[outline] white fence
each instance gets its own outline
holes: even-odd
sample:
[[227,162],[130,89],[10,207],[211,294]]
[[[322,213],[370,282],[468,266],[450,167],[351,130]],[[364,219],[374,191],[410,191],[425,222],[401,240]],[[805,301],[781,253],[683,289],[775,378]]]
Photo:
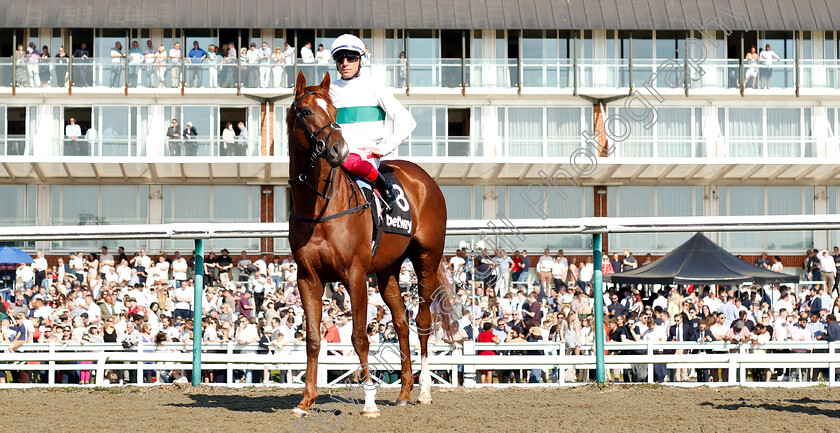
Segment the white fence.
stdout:
[[[828,371],[827,379],[830,386],[838,386],[835,378],[840,361],[836,342],[773,342],[760,346],[719,342],[653,342],[649,343],[607,343],[606,369],[628,369],[635,364],[647,364],[647,382],[652,383],[654,364],[663,364],[670,369],[720,369],[728,371],[728,382],[682,382],[673,384],[680,386],[710,385],[779,386],[811,386],[819,383],[808,381],[807,374],[800,375],[803,380],[795,382],[770,382],[748,381],[747,370],[752,369],[820,369]],[[138,385],[151,385],[143,382],[144,370],[192,370],[191,345],[172,343],[159,347],[149,344],[126,350],[118,343],[67,345],[57,343],[24,344],[14,353],[7,353],[5,345],[0,345],[0,370],[24,370],[45,372],[46,383],[30,384],[9,383],[0,384],[0,388],[58,386],[55,372],[86,370],[93,371],[94,386],[108,386],[105,380],[105,370],[132,371]],[[463,366],[464,387],[482,386],[476,379],[477,370],[544,370],[549,381],[539,386],[560,386],[577,384],[566,380],[566,370],[595,370],[596,364],[595,355],[566,355],[562,342],[533,343],[472,343],[467,341],[462,350],[454,350],[448,345],[430,346],[429,364],[436,386],[453,387],[458,385],[459,366]],[[302,387],[304,383],[293,380],[294,375],[306,370],[305,346],[301,344],[286,353],[241,353],[260,349],[257,344],[247,345],[211,343],[203,345],[202,362],[204,371],[225,371],[226,386],[248,386],[233,381],[234,370],[281,370],[287,378],[285,385],[271,382],[271,386]],[[359,369],[359,360],[350,344],[323,343],[319,359],[318,387],[345,387],[345,381]],[[397,343],[371,344],[369,364],[374,371],[400,371],[400,355]],[[543,351],[544,355],[476,355],[483,350],[506,351]],[[419,372],[419,355],[413,350],[412,363],[415,373]],[[668,354],[678,349],[707,352],[687,354]],[[615,355],[615,351],[646,351],[637,355]],[[753,349],[762,349],[792,353],[753,353]],[[398,387],[400,382],[387,384],[374,377],[382,387]],[[442,372],[447,372],[450,380],[444,380]],[[513,386],[517,384],[494,384],[493,386]],[[80,364],[86,360],[93,364]]]

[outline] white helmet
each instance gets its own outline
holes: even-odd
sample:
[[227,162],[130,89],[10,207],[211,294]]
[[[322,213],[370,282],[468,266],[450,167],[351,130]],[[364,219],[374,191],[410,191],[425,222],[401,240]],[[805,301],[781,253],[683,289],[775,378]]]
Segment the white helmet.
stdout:
[[339,51],[350,51],[357,52],[361,57],[361,65],[365,65],[367,61],[367,57],[364,42],[353,34],[343,34],[334,40],[331,46],[331,57],[335,58],[336,53]]

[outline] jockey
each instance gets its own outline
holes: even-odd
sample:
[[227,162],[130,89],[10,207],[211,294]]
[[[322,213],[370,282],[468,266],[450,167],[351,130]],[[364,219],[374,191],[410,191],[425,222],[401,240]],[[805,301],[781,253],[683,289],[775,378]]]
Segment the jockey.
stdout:
[[[361,66],[368,61],[364,43],[357,37],[351,34],[345,34],[338,37],[331,46],[331,53],[341,79],[332,81],[329,91],[333,104],[337,109],[337,122],[341,127],[343,137],[351,152],[342,167],[350,173],[371,182],[378,190],[390,209],[396,203],[396,197],[392,185],[379,173],[380,158],[393,152],[399,144],[407,138],[417,125],[410,113],[381,82],[377,82],[369,76],[360,75]],[[393,133],[386,138],[385,115],[393,119]]]

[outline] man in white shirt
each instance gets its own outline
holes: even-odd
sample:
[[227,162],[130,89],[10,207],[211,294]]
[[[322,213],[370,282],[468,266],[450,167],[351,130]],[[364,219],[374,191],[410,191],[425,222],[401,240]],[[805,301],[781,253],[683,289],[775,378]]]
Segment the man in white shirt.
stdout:
[[88,294],[85,298],[87,312],[90,323],[99,323],[101,320],[101,310],[99,306],[94,302],[94,297]]
[[554,280],[554,288],[559,291],[561,287],[565,287],[565,283],[568,270],[567,260],[564,264],[565,257],[558,255],[552,264],[551,273]]
[[453,273],[457,271],[460,266],[464,266],[466,263],[466,261],[461,250],[458,250],[455,255],[449,261],[450,266]]
[[268,266],[267,268],[268,262],[267,255],[263,254],[259,259],[254,262],[254,266],[256,266],[261,276],[267,276],[269,275],[268,270]]
[[773,59],[782,60],[775,52],[771,50],[770,45],[766,43],[765,49],[760,53],[759,58],[761,65],[760,76],[761,74],[761,88],[765,89],[769,88],[769,82],[772,75],[772,63]]
[[114,256],[108,252],[108,248],[104,246],[102,248],[102,253],[99,258],[100,264],[100,268],[99,273],[108,275],[108,268],[115,267]]
[[35,286],[39,287],[42,285],[42,281],[46,278],[46,271],[48,268],[48,264],[46,260],[43,255],[43,251],[37,251],[36,256],[32,264],[32,268],[35,274],[35,278],[34,280]]
[[84,276],[85,272],[84,267],[84,261],[82,253],[77,254],[71,253],[70,258],[68,263],[71,269],[74,273],[78,282],[81,283],[84,281]]
[[180,42],[175,42],[172,49],[169,50],[169,58],[168,62],[171,66],[171,86],[174,88],[181,86],[181,61],[182,55]]
[[721,305],[721,301],[715,296],[714,290],[711,290],[708,296],[704,297],[703,301],[705,305],[709,307],[710,312],[715,313],[717,312]]
[[35,273],[32,267],[27,264],[20,264],[17,270],[17,276],[23,284],[24,290],[31,289],[34,285],[35,277]]
[[547,247],[544,251],[544,255],[540,257],[537,263],[537,270],[540,277],[541,286],[545,293],[548,293],[552,279],[552,270],[554,259],[550,255],[549,250]]
[[187,262],[183,256],[176,250],[172,264],[173,278],[176,282],[176,287],[180,287],[182,282],[186,282],[189,268]]
[[261,47],[258,51],[259,62],[260,66],[260,87],[265,88],[269,87],[269,83],[271,75],[270,59],[272,52],[268,46],[267,42],[262,42]]
[[504,297],[508,291],[510,286],[510,273],[514,263],[510,257],[506,255],[505,250],[497,250],[493,262],[496,264],[499,271],[499,278],[496,285],[498,292],[497,297]]
[[308,64],[315,63],[315,57],[311,47],[312,47],[312,42],[306,42],[304,46],[301,50],[301,56],[302,62]]
[[[820,264],[821,278],[825,283],[825,287],[832,291],[835,283],[836,273],[836,268],[834,258],[829,253],[827,249],[821,251],[819,256]],[[823,305],[826,309],[831,305]]]
[[315,58],[316,62],[320,65],[328,65],[330,62],[330,53],[324,49],[323,44],[319,44]]
[[79,143],[76,142],[82,137],[81,126],[77,124],[75,118],[71,117],[68,125],[65,126],[65,135],[66,139],[65,144],[64,154],[70,156],[80,155],[79,150]]
[[173,318],[191,318],[191,306],[193,299],[193,295],[192,291],[188,289],[186,280],[184,281],[173,291],[172,298],[174,305],[174,311]]

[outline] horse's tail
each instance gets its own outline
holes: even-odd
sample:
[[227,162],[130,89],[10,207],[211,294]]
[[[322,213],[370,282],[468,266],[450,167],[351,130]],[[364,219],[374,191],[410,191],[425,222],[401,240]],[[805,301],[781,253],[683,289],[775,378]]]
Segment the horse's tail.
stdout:
[[444,331],[450,338],[456,335],[459,329],[457,313],[454,311],[455,299],[456,295],[454,287],[454,281],[450,269],[444,259],[441,259],[437,273],[437,288],[433,294],[432,305],[432,311],[437,317],[432,321],[440,321],[442,327]]

